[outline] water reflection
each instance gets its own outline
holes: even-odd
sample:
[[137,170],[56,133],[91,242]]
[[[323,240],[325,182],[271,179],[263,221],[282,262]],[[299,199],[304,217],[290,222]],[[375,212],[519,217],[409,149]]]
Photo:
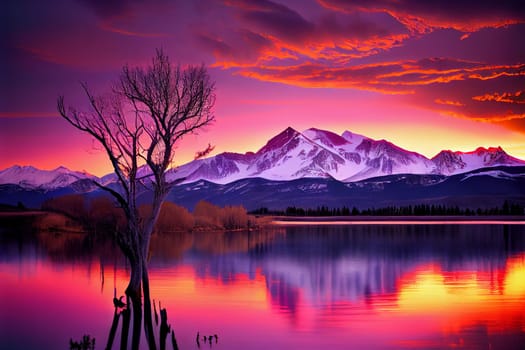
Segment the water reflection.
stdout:
[[[384,225],[275,227],[261,232],[206,232],[161,234],[153,238],[150,266],[152,294],[170,313],[170,321],[176,333],[180,348],[197,348],[195,334],[218,335],[222,339],[217,345],[229,349],[300,348],[444,348],[449,347],[519,349],[525,344],[525,231],[521,225]],[[26,322],[48,322],[46,315],[52,312],[67,325],[61,332],[39,336],[44,344],[55,344],[86,333],[96,336],[98,344],[106,344],[111,325],[113,288],[124,289],[127,281],[125,261],[111,241],[95,235],[65,234],[33,232],[23,235],[3,232],[0,244],[0,276],[9,288],[6,297],[17,305],[29,304],[29,308],[41,310],[42,317],[20,320],[20,311],[6,305],[9,328],[13,333]],[[71,308],[80,311],[81,319],[71,320]],[[4,345],[21,341],[7,334]],[[41,290],[37,298],[29,290]],[[23,339],[25,345],[35,345]]]
[[[447,271],[492,271],[504,269],[508,254],[523,251],[524,241],[521,227],[480,226],[475,229],[460,226],[438,226],[438,233],[435,226],[377,226],[343,227],[290,227],[264,235],[235,233],[231,234],[203,235],[181,258],[171,262],[194,266],[199,278],[210,277],[228,281],[234,276],[242,274],[253,277],[258,268],[268,281],[268,288],[271,293],[280,296],[290,304],[284,306],[293,309],[295,290],[301,290],[301,294],[311,304],[324,304],[341,300],[358,301],[372,295],[396,292],[397,284],[401,277],[423,265],[431,263],[437,264]],[[153,268],[159,265],[153,258]]]

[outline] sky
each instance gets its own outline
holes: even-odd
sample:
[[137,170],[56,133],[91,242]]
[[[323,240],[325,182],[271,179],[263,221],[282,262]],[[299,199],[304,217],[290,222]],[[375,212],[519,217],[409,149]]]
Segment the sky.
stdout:
[[68,124],[56,111],[56,99],[63,94],[66,103],[82,109],[87,101],[79,83],[86,82],[92,91],[103,95],[117,78],[124,65],[140,66],[149,64],[157,48],[162,48],[172,61],[182,65],[205,64],[216,85],[215,122],[179,143],[174,160],[175,166],[191,161],[195,153],[210,144],[215,146],[213,153],[257,151],[271,138],[289,126],[299,131],[314,127],[340,133],[346,130],[376,139],[386,139],[401,147],[431,157],[443,149],[470,151],[478,147],[501,146],[509,154],[525,160],[525,2],[456,0],[452,2],[432,0],[273,0],[115,0],[17,0],[3,4],[0,19],[0,170],[16,164],[48,169],[62,166],[103,176],[112,170],[104,154],[90,138]]

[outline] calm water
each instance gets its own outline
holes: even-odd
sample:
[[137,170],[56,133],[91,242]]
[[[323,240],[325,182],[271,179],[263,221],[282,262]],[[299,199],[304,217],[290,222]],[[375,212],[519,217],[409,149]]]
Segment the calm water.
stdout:
[[[347,226],[336,225],[280,226],[261,232],[166,234],[153,239],[150,267],[152,298],[166,306],[180,349],[197,349],[194,335],[218,334],[218,342],[200,348],[229,349],[385,349],[417,348],[525,349],[525,225],[463,225],[365,224]],[[80,339],[85,333],[95,337],[98,350],[105,347],[114,311],[112,301],[114,288],[122,295],[127,282],[128,271],[124,260],[111,242],[78,234],[28,233],[5,228],[0,234],[0,349],[68,349],[70,338]]]

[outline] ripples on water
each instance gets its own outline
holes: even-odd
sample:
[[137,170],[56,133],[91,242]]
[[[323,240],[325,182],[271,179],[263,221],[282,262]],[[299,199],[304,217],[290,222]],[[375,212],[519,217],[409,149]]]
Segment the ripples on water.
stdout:
[[[196,349],[195,334],[218,334],[220,340],[211,347],[226,349],[304,349],[437,348],[522,349],[525,345],[525,227],[521,225],[486,224],[482,225],[380,224],[358,225],[308,225],[276,226],[261,232],[166,233],[153,238],[150,268],[152,297],[166,306],[181,349]],[[97,349],[104,347],[113,315],[112,300],[114,287],[123,295],[128,273],[125,261],[111,242],[94,236],[36,232],[24,233],[12,229],[1,232],[0,256],[1,304],[1,342],[8,349],[52,349],[67,348],[69,339],[89,334],[97,338]]]

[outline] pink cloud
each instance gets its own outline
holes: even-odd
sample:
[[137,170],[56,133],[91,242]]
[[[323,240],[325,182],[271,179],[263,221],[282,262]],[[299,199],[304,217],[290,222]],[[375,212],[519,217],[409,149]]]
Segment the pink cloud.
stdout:
[[495,92],[477,96],[473,96],[472,99],[478,101],[493,101],[507,103],[525,104],[525,91],[517,91],[515,92],[505,92],[501,93]]
[[[45,2],[32,1],[28,8],[11,1],[7,6],[7,33],[0,42],[2,75],[0,89],[0,121],[11,124],[28,117],[27,129],[33,128],[34,120],[54,113],[57,95],[65,94],[69,101],[80,108],[85,101],[77,82],[86,80],[98,93],[108,89],[124,64],[139,65],[149,62],[155,49],[162,46],[175,62],[209,65],[211,74],[216,77],[219,96],[217,103],[217,122],[209,139],[192,139],[181,147],[181,154],[188,148],[187,160],[210,142],[217,145],[217,151],[250,149],[245,144],[260,146],[272,135],[290,124],[298,128],[316,126],[320,119],[328,128],[336,124],[342,130],[359,124],[367,133],[382,129],[386,138],[397,122],[418,129],[432,124],[432,130],[442,122],[463,125],[462,133],[482,120],[485,130],[498,125],[525,133],[523,93],[525,52],[522,42],[525,34],[524,3],[511,1],[491,2],[458,1],[444,5],[442,1],[388,0],[355,1],[317,0],[200,0],[196,1],[168,0],[105,1],[99,0],[50,0]],[[253,136],[253,126],[266,134]],[[442,114],[456,117],[453,123]],[[6,131],[0,131],[0,139],[5,139]],[[243,141],[232,135],[243,133]],[[486,132],[483,137],[490,138],[493,132]],[[413,132],[399,139],[412,137]],[[30,157],[29,148],[24,156]]]

